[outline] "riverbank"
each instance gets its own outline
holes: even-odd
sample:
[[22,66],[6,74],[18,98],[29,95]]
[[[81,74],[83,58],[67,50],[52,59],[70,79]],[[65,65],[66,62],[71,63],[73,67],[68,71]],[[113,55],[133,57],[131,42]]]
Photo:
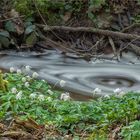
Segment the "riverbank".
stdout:
[[44,0],[43,2],[37,1],[29,2],[31,1],[18,1],[14,0],[11,2],[3,3],[4,6],[0,9],[2,12],[0,19],[0,50],[6,49],[11,49],[19,51],[29,51],[34,50],[38,52],[44,52],[45,49],[50,49],[52,48],[58,50],[62,53],[74,53],[79,56],[84,58],[88,61],[90,61],[92,57],[96,58],[102,54],[107,54],[114,53],[113,57],[119,61],[121,61],[121,57],[123,52],[130,51],[140,55],[139,43],[140,34],[139,30],[140,24],[139,22],[140,4],[138,0],[134,1],[129,0],[118,3],[113,0],[109,1],[108,0],[98,1],[87,1],[83,0],[79,1],[58,1],[51,2],[53,1]]
[[[74,101],[69,97],[68,93],[63,93],[62,97],[59,92],[53,90],[51,86],[47,82],[43,80],[36,80],[38,74],[33,72],[31,78],[27,73],[25,75],[21,70],[17,69],[17,73],[10,73],[1,74],[5,80],[4,82],[1,78],[0,82],[4,84],[5,88],[1,87],[0,91],[1,113],[0,117],[1,121],[1,125],[0,134],[1,138],[22,139],[44,139],[42,138],[49,139],[51,138],[56,139],[100,139],[112,139],[117,140],[122,138],[126,139],[129,137],[134,138],[140,136],[135,134],[140,129],[136,128],[139,123],[140,110],[139,109],[140,98],[138,93],[118,94],[110,96],[109,95],[101,97],[96,100],[89,100],[88,102]],[[23,71],[28,70],[26,72],[30,69],[27,66]],[[60,81],[61,86],[64,86],[64,82]],[[11,68],[10,72],[12,72],[16,69]],[[133,122],[130,127],[128,125]],[[133,128],[135,130],[130,132]],[[125,126],[129,128],[127,130]]]

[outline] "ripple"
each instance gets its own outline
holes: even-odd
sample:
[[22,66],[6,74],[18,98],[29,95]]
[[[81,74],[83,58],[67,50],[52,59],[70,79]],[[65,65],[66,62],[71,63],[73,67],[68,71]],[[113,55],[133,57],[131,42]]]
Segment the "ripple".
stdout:
[[131,77],[116,76],[100,76],[98,77],[91,77],[89,80],[92,82],[96,82],[97,84],[106,86],[115,88],[119,87],[123,87],[121,88],[126,87],[130,87],[135,86],[133,85],[137,83],[138,82],[134,79],[129,78]]

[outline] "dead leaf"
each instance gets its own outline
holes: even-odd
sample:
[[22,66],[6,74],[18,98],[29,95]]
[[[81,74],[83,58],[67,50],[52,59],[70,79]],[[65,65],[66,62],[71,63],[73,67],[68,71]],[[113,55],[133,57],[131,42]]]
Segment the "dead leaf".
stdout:
[[63,15],[63,19],[66,23],[71,17],[72,13],[70,12],[66,12],[64,16]]
[[10,18],[14,18],[19,17],[19,13],[14,9],[13,9],[9,12],[9,16]]
[[109,136],[109,140],[116,140],[117,135],[120,130],[122,126],[121,124],[120,126],[116,126],[116,128],[110,132]]
[[[34,140],[35,140],[34,136],[29,133],[28,133],[24,131],[6,131],[2,134],[0,134],[1,137],[4,137],[17,138],[15,139],[23,137],[26,138],[24,137],[31,139],[29,138],[33,139],[34,137]],[[37,139],[36,138],[36,140],[37,140]]]
[[5,131],[6,130],[6,126],[4,124],[0,123],[0,133]]

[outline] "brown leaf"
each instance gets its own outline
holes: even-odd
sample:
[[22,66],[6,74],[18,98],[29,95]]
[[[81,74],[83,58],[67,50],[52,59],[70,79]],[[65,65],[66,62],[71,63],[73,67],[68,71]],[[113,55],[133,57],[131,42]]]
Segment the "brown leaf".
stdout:
[[14,9],[12,9],[9,13],[9,17],[11,18],[15,17],[19,17],[19,13]]
[[70,12],[66,12],[64,16],[63,15],[63,19],[66,23],[71,17],[72,13]]
[[25,127],[25,128],[32,129],[37,130],[35,129],[40,129],[41,127],[41,125],[37,124],[35,121],[30,118],[29,117],[27,121],[23,121],[17,118],[15,119],[15,123]]
[[121,124],[120,126],[116,126],[116,128],[111,131],[109,135],[109,140],[116,140],[116,138],[118,134],[118,133],[120,130],[122,126]]
[[0,134],[0,136],[5,137],[15,138],[19,138],[24,136],[25,138],[25,136],[28,137],[26,136],[31,137],[32,137],[32,135],[26,132],[22,131],[5,131],[4,133]]
[[6,126],[4,124],[0,123],[0,132],[2,132],[6,130]]

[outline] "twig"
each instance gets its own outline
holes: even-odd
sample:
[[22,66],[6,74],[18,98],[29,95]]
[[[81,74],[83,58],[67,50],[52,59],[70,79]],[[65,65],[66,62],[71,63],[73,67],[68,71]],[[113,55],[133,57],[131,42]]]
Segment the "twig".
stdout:
[[69,49],[69,47],[66,47],[48,38],[44,37],[41,38],[44,39],[46,41],[52,43],[50,44],[54,44],[54,46],[59,46],[57,47],[65,49],[71,52],[73,52],[79,54],[80,54],[80,53],[73,50],[74,49]]
[[109,38],[108,36],[109,42],[111,46],[115,56],[117,55],[117,51],[116,50],[115,45],[112,38],[109,36]]
[[[47,23],[41,13],[39,9],[36,4],[36,2],[37,1],[33,0],[35,7],[38,13],[46,27],[48,27]],[[63,40],[58,36],[51,30],[52,34],[58,38],[60,40],[64,42],[64,40]]]
[[25,17],[23,14],[22,16],[9,18],[2,20],[0,20],[0,22],[4,22],[9,20],[18,19],[16,18],[21,18]]
[[131,44],[135,41],[140,39],[138,38],[136,38],[134,39],[125,46],[124,48],[120,49],[120,52],[119,53],[125,49]]
[[140,47],[138,47],[138,46],[131,43],[129,46],[131,47],[129,49],[136,53],[138,55],[140,55]]
[[41,19],[46,26],[47,26],[47,24],[41,13],[36,4],[36,2],[37,1],[33,0],[34,5]]
[[[136,50],[135,52],[136,49],[134,51],[134,47],[133,49],[131,45],[134,41],[139,40],[139,38],[136,38],[134,39],[130,42],[123,48],[120,48],[118,52],[120,55],[120,52],[127,48],[127,49],[131,50],[132,51],[133,50],[136,54]],[[132,29],[136,27],[140,27],[140,23],[135,23],[125,28],[121,31],[122,33],[127,32],[131,29]],[[132,48],[129,49],[128,46],[130,46]],[[138,46],[137,45],[137,47],[138,47]],[[139,52],[139,54],[140,54],[140,53]]]
[[16,119],[12,119],[10,123],[7,128],[9,129],[13,124],[15,120]]
[[122,25],[121,14],[119,12],[118,17],[118,22],[122,30],[124,28],[123,23]]
[[121,32],[123,32],[123,33],[128,31],[133,28],[138,27],[140,27],[140,23],[135,23],[123,29]]
[[104,36],[99,40],[89,49],[87,50],[89,51],[98,46],[100,43],[105,37]]
[[114,42],[112,38],[110,37],[108,37],[109,41],[110,44],[114,53],[114,56],[117,56],[118,61],[120,61],[120,59],[119,54],[121,53],[117,53],[117,50],[116,50]]

